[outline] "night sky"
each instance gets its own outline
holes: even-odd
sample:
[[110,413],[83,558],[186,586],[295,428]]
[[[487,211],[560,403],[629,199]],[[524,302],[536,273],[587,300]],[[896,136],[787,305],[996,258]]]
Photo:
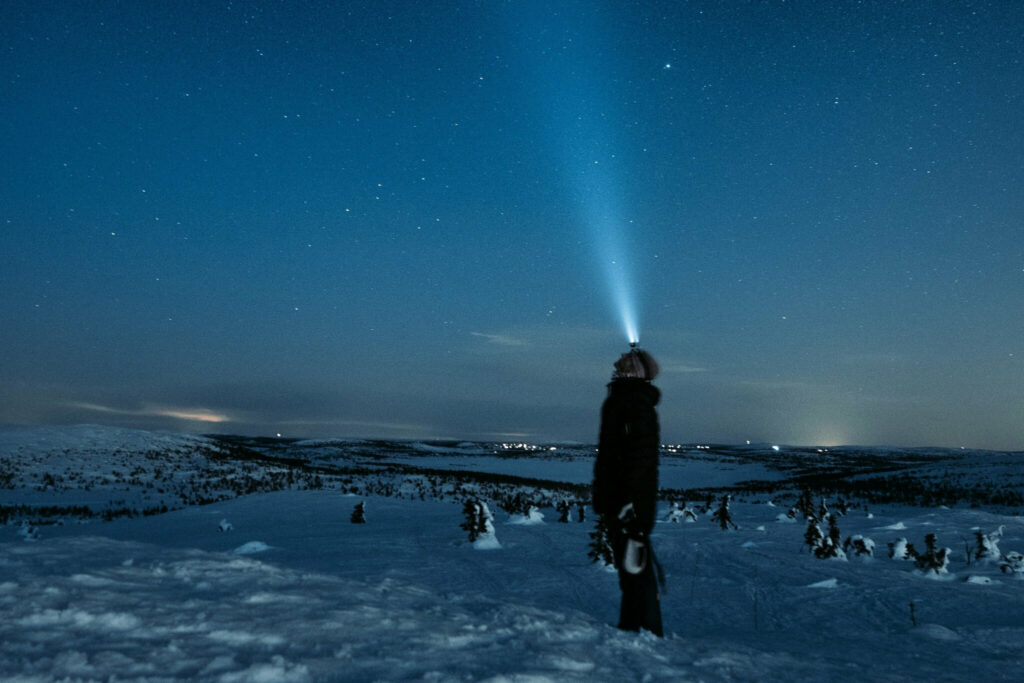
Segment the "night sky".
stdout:
[[0,422],[10,424],[96,423],[181,431],[318,436],[596,441],[599,409],[615,358],[628,347],[624,308],[634,310],[642,345],[660,361],[662,439],[673,442],[906,445],[1024,449],[1024,5],[1008,1],[629,1],[83,2],[32,1],[0,4],[0,160]]

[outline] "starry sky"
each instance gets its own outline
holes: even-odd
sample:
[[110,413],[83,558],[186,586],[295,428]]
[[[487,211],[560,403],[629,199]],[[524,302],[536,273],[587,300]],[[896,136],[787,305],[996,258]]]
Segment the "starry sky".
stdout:
[[33,2],[0,4],[0,223],[0,423],[25,425],[87,422],[179,431],[354,437],[596,441],[599,409],[615,358],[626,349],[628,319],[662,367],[661,431],[666,442],[915,445],[1024,449],[1024,11],[1016,0],[870,2],[802,0],[669,1],[501,0],[310,2]]

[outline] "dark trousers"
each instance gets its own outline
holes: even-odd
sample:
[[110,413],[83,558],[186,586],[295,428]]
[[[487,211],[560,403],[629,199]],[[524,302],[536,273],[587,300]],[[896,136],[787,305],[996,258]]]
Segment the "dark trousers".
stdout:
[[617,569],[622,598],[618,628],[633,631],[645,629],[662,638],[663,632],[658,585],[653,559],[650,555],[645,567],[639,574],[630,574],[623,569],[623,557],[628,539],[621,529],[613,529],[611,533],[615,563]]

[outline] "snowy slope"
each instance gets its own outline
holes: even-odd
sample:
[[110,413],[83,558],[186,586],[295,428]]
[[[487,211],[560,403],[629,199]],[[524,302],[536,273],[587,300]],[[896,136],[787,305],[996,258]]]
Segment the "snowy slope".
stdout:
[[[560,524],[549,507],[543,524],[519,525],[495,507],[499,550],[475,550],[459,527],[462,509],[455,497],[351,495],[343,492],[360,477],[346,475],[316,491],[299,487],[232,498],[157,515],[39,527],[37,540],[27,540],[17,519],[0,528],[0,670],[5,680],[207,680],[211,681],[522,680],[554,681],[689,680],[1006,680],[1019,677],[1024,650],[1024,581],[990,561],[966,561],[975,528],[989,534],[1002,525],[1001,552],[1024,551],[1024,517],[972,508],[854,507],[838,521],[844,537],[859,533],[875,540],[875,558],[816,559],[803,547],[804,521],[793,522],[764,496],[747,496],[731,506],[737,531],[720,531],[704,513],[693,523],[659,523],[654,539],[669,582],[662,602],[668,638],[622,633],[612,627],[617,615],[616,577],[586,558],[590,522]],[[886,556],[886,545],[904,537],[921,548],[927,532],[954,550],[947,575],[933,575]],[[367,501],[367,524],[350,524],[349,516],[358,501]],[[0,489],[3,502],[13,493],[24,499],[43,491]],[[4,457],[17,437],[4,435]]]

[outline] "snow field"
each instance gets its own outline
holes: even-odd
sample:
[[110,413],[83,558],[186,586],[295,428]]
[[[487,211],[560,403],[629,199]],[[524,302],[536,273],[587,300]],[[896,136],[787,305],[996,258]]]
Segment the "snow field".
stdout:
[[[460,528],[461,506],[451,503],[345,496],[331,491],[294,491],[256,495],[151,517],[43,528],[40,541],[23,542],[11,527],[0,527],[0,671],[19,681],[88,680],[214,681],[519,680],[555,681],[908,679],[928,676],[943,680],[1014,677],[1024,656],[1024,583],[983,562],[967,567],[961,541],[976,527],[989,532],[1004,524],[1003,551],[1024,549],[1022,518],[969,510],[873,509],[873,519],[856,509],[838,521],[844,537],[858,533],[876,541],[876,558],[819,561],[802,546],[803,525],[775,522],[780,509],[734,500],[732,509],[739,531],[720,532],[704,515],[695,524],[658,524],[653,541],[669,582],[663,600],[667,639],[614,630],[618,606],[617,578],[585,558],[591,522],[559,524],[549,508],[542,523],[517,525],[495,508],[498,550],[475,551]],[[949,576],[934,579],[886,555],[886,544],[903,535],[919,546],[929,531],[955,550]],[[350,524],[349,515],[358,501],[366,500],[367,524]]]

